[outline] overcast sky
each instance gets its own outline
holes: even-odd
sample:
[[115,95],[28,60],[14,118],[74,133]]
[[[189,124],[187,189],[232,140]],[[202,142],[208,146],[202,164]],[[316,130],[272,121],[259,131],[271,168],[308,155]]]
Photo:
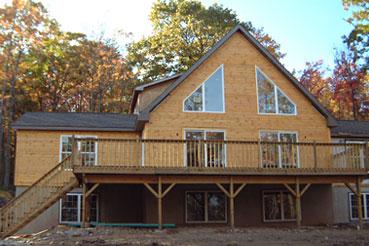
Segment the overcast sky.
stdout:
[[[240,19],[244,21],[251,21],[255,27],[263,27],[281,46],[281,50],[288,55],[282,61],[290,71],[303,69],[306,62],[323,59],[325,63],[329,65],[333,64],[334,48],[343,48],[341,36],[349,33],[352,27],[344,21],[350,14],[344,10],[340,0],[217,0],[202,0],[206,6],[216,2],[236,11]],[[133,39],[138,39],[152,31],[149,19],[149,13],[153,0],[132,0],[128,1],[118,0],[41,0],[48,10],[51,16],[59,22],[64,30],[85,33],[92,37],[96,36],[103,31],[107,37],[112,36],[120,30],[133,33]],[[9,1],[11,0],[0,0],[0,6]]]

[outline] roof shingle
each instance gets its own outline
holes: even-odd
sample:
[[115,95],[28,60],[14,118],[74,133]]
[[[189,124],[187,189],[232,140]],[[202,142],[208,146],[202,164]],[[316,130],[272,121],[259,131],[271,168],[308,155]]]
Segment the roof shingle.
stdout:
[[369,121],[365,121],[345,120],[341,120],[337,121],[337,127],[332,128],[331,131],[331,135],[335,137],[356,137],[369,138]]
[[45,130],[72,130],[95,131],[136,131],[136,123],[137,115],[128,115],[113,113],[87,113],[65,112],[59,112],[55,113],[47,112],[27,112],[11,125],[15,129]]

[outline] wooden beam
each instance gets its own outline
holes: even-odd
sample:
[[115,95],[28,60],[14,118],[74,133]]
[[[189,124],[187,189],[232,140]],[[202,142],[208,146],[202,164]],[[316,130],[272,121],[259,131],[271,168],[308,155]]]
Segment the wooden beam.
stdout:
[[145,183],[144,182],[144,186],[157,198],[159,198],[159,194],[149,185],[151,184]]
[[230,218],[231,216],[230,220],[231,228],[234,229],[235,225],[235,218],[234,213],[235,215],[234,208],[234,186],[233,179],[231,176],[230,181],[230,192],[229,190],[230,197],[229,195],[230,203]]
[[224,188],[222,184],[218,183],[215,184],[220,188],[218,189],[220,189],[225,193],[228,198],[232,197],[231,196],[231,194]]
[[345,185],[350,191],[356,195],[357,195],[357,191],[350,185],[351,184],[345,183]]
[[287,184],[283,184],[290,192],[295,198],[297,195],[295,191]]
[[86,192],[85,196],[88,197],[89,197],[94,190],[101,184],[97,183],[95,184]]
[[302,191],[301,192],[300,196],[304,196],[303,195],[308,189],[311,185],[312,184],[306,184]]
[[160,231],[163,227],[162,209],[162,183],[161,176],[159,176],[158,181],[158,227]]
[[300,228],[301,226],[302,217],[301,212],[301,199],[300,186],[300,182],[299,177],[296,177],[296,187],[295,191],[296,197],[295,195],[296,203],[296,219],[297,227]]
[[162,197],[163,199],[167,194],[176,184],[175,183],[171,183],[173,184],[169,184],[171,185],[163,192]]
[[82,197],[82,218],[81,225],[84,229],[85,228],[89,227],[90,216],[89,211],[90,213],[89,198],[90,197],[86,196],[87,192],[87,185],[86,183],[82,183],[83,194]]
[[240,185],[242,186],[238,187],[238,188],[234,194],[234,198],[235,197],[242,191],[242,189],[248,184],[244,183],[242,184]]
[[363,212],[361,208],[362,206],[363,201],[362,200],[361,183],[361,178],[359,177],[357,177],[356,186],[356,193],[358,204],[358,223],[359,229],[362,229],[363,227]]

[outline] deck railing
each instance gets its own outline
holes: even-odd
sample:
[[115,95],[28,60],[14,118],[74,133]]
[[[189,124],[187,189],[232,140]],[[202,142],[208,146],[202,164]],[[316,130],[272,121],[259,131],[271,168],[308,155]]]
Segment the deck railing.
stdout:
[[210,141],[202,140],[198,141],[188,140],[161,140],[123,139],[106,139],[84,138],[82,139],[76,139],[78,143],[78,154],[79,165],[90,166],[152,167],[169,168],[235,168],[294,169],[298,168],[305,169],[330,169],[334,168],[345,169],[367,169],[369,160],[369,148],[367,143],[354,143],[350,144],[332,143],[302,142],[297,143],[287,142],[238,141]]

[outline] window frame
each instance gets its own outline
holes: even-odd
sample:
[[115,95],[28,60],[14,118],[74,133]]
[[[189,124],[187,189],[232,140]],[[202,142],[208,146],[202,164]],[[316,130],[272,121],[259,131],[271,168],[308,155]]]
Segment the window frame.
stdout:
[[[278,138],[278,142],[280,142],[280,134],[295,134],[296,136],[296,143],[298,143],[299,136],[298,135],[298,131],[292,131],[274,130],[259,130],[259,139],[261,142],[261,134],[262,132],[273,133],[277,133]],[[282,149],[281,150],[281,145],[278,145],[278,168],[284,169],[283,168],[285,167],[282,167],[282,157],[281,153]],[[301,164],[300,162],[300,158],[299,145],[296,145],[297,151],[297,164],[295,168],[300,168]],[[260,147],[259,152],[260,150],[260,156],[262,157],[262,150]],[[263,162],[262,158],[261,160],[260,166],[262,166],[262,160]]]
[[[227,138],[226,135],[226,130],[220,129],[211,129],[193,128],[185,128],[183,131],[183,139],[186,140],[186,132],[190,131],[197,132],[203,132],[204,134],[205,139],[203,140],[206,140],[206,133],[209,132],[220,132],[224,134],[224,140],[225,142]],[[227,145],[228,144],[224,143],[224,167],[227,167]],[[184,147],[184,167],[188,167],[187,164],[187,146],[185,142]],[[205,167],[208,167],[207,153],[206,142],[204,145],[205,154],[204,152],[205,159],[204,161],[206,165]]]
[[[297,220],[297,218],[291,219],[285,219],[284,216],[284,206],[283,201],[284,201],[283,197],[283,193],[286,193],[292,196],[294,195],[289,192],[290,191],[285,190],[281,189],[283,190],[263,190],[262,193],[262,213],[263,221],[264,223],[287,222],[293,222]],[[264,194],[267,193],[277,193],[281,194],[281,211],[281,219],[273,220],[266,219],[264,199]],[[296,214],[296,211],[295,212]]]
[[[64,153],[68,153],[62,151],[63,145],[63,137],[65,137],[69,138],[73,136],[74,135],[60,135],[59,158],[59,162],[63,161],[62,160],[62,154]],[[95,163],[92,165],[94,166],[98,165],[98,141],[96,141],[95,144]],[[97,139],[98,137],[95,135],[75,135],[75,138],[93,138]],[[78,142],[78,148],[80,151],[80,148],[81,142]],[[73,149],[73,146],[72,147]]]
[[[185,98],[182,102],[182,111],[186,113],[216,113],[221,114],[225,113],[225,95],[224,76],[224,64],[221,64],[221,65],[217,67],[213,73],[212,73],[198,86],[187,96]],[[222,74],[222,94],[223,106],[222,111],[209,111],[205,110],[205,82],[218,71],[219,68],[221,68]],[[188,98],[192,96],[193,93],[197,91],[201,86],[202,90],[202,110],[200,111],[194,111],[186,110],[185,107],[185,103]]]
[[[283,90],[271,79],[257,66],[255,66],[255,76],[256,86],[257,106],[257,110],[259,115],[271,115],[290,116],[296,116],[298,115],[297,106],[295,102],[289,97],[285,94]],[[275,107],[275,113],[266,113],[260,112],[259,99],[258,77],[257,73],[259,71],[274,87]],[[295,110],[294,114],[280,113],[279,111],[279,107],[278,103],[279,103],[278,99],[278,95],[277,93],[279,88],[279,90],[283,96],[284,96],[294,105],[295,109]]]
[[[228,223],[228,201],[227,197],[224,193],[224,192],[217,190],[187,190],[189,191],[185,191],[185,223],[188,224],[205,224],[203,223],[212,224],[219,224]],[[205,202],[204,207],[204,221],[189,221],[187,215],[187,194],[189,193],[204,193]],[[223,221],[209,221],[208,218],[208,193],[219,193],[223,195],[225,200],[225,206],[224,210],[225,214],[225,220]]]
[[[66,221],[62,220],[62,198],[59,199],[59,224],[65,224],[63,225],[74,224],[81,224],[82,222],[82,200],[83,194],[79,192],[69,192],[64,195],[66,196],[77,196],[77,207],[78,205],[77,212],[77,221]],[[99,196],[96,194],[91,194],[91,196],[96,196],[96,221],[92,222],[93,223],[98,223],[99,221]]]
[[[367,206],[369,198],[369,192],[362,192],[363,197],[362,201],[364,209],[363,216],[363,220],[369,220],[369,205]],[[357,218],[353,218],[353,215],[352,198],[356,196],[357,195],[352,192],[350,192],[348,193],[349,199],[349,208],[350,220],[352,221],[356,221],[359,219]],[[360,206],[358,203],[358,208],[359,210]]]

